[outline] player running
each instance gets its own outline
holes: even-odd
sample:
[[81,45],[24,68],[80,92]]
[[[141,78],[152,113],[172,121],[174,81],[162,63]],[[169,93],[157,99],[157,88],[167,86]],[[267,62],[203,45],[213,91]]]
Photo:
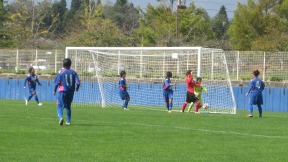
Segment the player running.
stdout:
[[42,104],[41,102],[40,104],[36,91],[36,84],[37,82],[39,86],[43,86],[42,85],[39,81],[38,77],[35,73],[35,69],[32,67],[31,66],[28,70],[29,73],[26,78],[24,82],[24,89],[26,89],[26,84],[28,81],[28,86],[30,95],[29,97],[25,99],[26,105],[27,106],[29,102],[32,98],[34,95],[35,99],[35,100],[40,107]]

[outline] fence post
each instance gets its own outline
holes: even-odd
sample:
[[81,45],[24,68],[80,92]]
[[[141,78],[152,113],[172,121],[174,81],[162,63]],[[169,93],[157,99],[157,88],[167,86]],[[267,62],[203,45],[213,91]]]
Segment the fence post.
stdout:
[[117,67],[118,75],[120,75],[120,58],[121,60],[120,55],[121,53],[119,49],[118,54],[118,60],[117,65],[118,63]]
[[211,66],[211,78],[213,81],[214,75],[214,65],[213,67],[214,63],[214,52],[212,49],[211,59],[211,63],[212,61]]
[[16,67],[15,68],[16,72],[18,72],[19,66],[19,52],[17,48],[16,53]]
[[75,55],[75,59],[74,63],[75,61],[74,66],[75,71],[77,71],[77,66],[78,60],[77,62],[78,58],[78,50],[77,49]]
[[[35,71],[38,71],[39,67],[38,66],[38,52],[36,48],[35,55],[36,53],[35,60],[36,60],[35,64],[36,68]],[[32,64],[32,66],[33,66],[33,65]]]
[[202,59],[201,61],[202,48],[200,48],[202,47],[198,48],[198,66],[197,73],[197,77],[200,77],[201,75],[201,63]]
[[141,49],[141,51],[140,55],[141,53],[140,58],[140,78],[142,78],[143,68],[143,52]]
[[163,72],[162,75],[164,79],[165,77],[165,63],[166,51],[164,51],[163,58]]
[[236,77],[237,79],[235,80],[239,80],[239,61],[240,57],[239,54],[240,56],[240,51],[238,51],[237,54],[237,58],[236,65],[237,63],[236,70],[237,75],[236,73],[237,76]]
[[263,66],[263,81],[265,81],[265,77],[266,69],[265,71],[266,67],[266,53],[264,52]]
[[57,50],[55,50],[55,68],[54,72],[57,73]]
[[189,51],[187,51],[187,57],[186,62],[187,60],[186,65],[186,72],[189,68]]

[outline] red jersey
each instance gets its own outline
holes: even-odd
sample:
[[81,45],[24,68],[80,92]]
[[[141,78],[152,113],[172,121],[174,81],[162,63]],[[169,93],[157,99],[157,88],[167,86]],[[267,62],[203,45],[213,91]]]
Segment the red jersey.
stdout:
[[190,75],[186,77],[187,91],[191,93],[194,93],[194,86],[200,86],[200,84],[196,84],[194,80],[193,81],[193,77],[194,76]]

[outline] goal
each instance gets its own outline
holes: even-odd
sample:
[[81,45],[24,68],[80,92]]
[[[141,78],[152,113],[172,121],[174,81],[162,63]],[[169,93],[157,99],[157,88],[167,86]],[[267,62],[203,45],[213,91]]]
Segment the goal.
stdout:
[[118,84],[120,71],[125,70],[127,74],[126,79],[129,86],[128,91],[131,99],[129,103],[129,107],[145,108],[154,109],[165,110],[165,105],[163,99],[162,85],[167,71],[171,71],[173,75],[171,79],[175,84],[173,98],[173,111],[179,111],[186,98],[186,92],[187,88],[185,83],[186,71],[191,69],[194,74],[194,80],[197,76],[202,77],[204,86],[208,89],[208,94],[202,93],[203,103],[209,103],[209,108],[200,110],[201,112],[236,114],[236,106],[232,87],[224,51],[220,49],[213,49],[198,47],[66,47],[66,53],[65,57],[72,59],[72,67],[78,74],[82,83],[79,92],[75,93],[74,102],[75,106],[110,107],[120,108],[123,102],[119,96],[119,88]]

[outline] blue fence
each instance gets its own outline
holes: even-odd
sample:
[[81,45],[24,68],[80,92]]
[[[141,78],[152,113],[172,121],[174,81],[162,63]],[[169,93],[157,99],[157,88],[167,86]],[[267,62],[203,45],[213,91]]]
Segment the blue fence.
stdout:
[[[161,86],[163,86],[159,84],[129,84],[130,89],[142,89],[141,94],[139,94],[139,91],[133,91],[129,92],[132,99],[130,104],[140,104],[163,105]],[[266,87],[263,93],[264,99],[263,109],[266,111],[283,112],[288,112],[288,88],[284,87],[282,88]],[[24,86],[24,80],[10,79],[0,79],[0,88],[1,86],[0,97],[1,99],[24,100],[24,97],[29,95],[28,90],[23,88]],[[89,82],[91,83],[82,83],[81,88],[90,90],[85,92],[90,95],[89,97],[81,98],[79,93],[75,94],[75,101],[83,101],[87,102],[94,101],[100,101],[99,91],[98,84]],[[56,97],[52,94],[54,86],[53,80],[41,80],[43,87],[37,86],[37,90],[40,101],[55,101]],[[248,87],[234,86],[233,89],[236,102],[236,107],[243,110],[248,108],[248,97],[245,97]],[[107,83],[108,85],[104,85],[105,90],[114,93],[115,91],[115,95],[110,95],[108,99],[108,103],[121,103],[118,94],[118,89],[116,83]],[[174,97],[174,106],[180,106],[184,102],[185,96],[176,93]],[[186,90],[185,84],[184,86],[177,86],[177,90],[185,92]],[[139,99],[144,96],[149,96],[149,101],[143,101],[143,99]],[[226,100],[223,98],[223,102]],[[144,102],[146,103],[139,103]],[[142,90],[145,89],[145,91]]]

